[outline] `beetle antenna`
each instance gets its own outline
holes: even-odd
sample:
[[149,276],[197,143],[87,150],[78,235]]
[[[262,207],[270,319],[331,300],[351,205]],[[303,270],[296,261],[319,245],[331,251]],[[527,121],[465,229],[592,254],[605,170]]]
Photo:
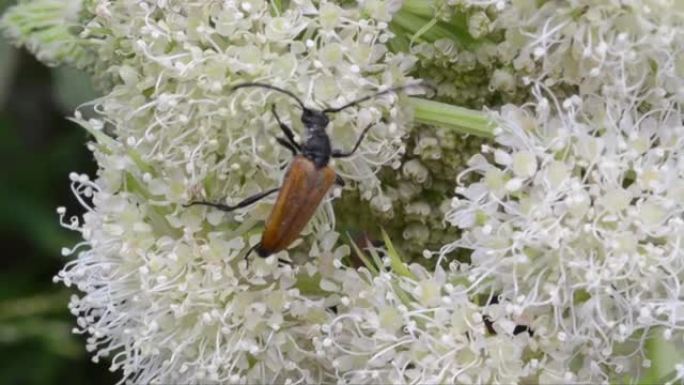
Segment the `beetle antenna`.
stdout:
[[242,83],[232,87],[232,90],[236,90],[241,88],[256,87],[264,88],[280,92],[285,94],[291,97],[297,101],[301,108],[305,110],[306,108],[304,104],[296,95],[289,91],[268,84],[255,82],[253,83]]
[[348,103],[340,107],[336,108],[328,108],[323,110],[324,113],[336,113],[353,106],[363,102],[385,94],[398,92],[399,91],[408,88],[419,86],[419,84],[410,84],[407,85],[390,88],[386,90],[378,92],[374,94],[363,97]]

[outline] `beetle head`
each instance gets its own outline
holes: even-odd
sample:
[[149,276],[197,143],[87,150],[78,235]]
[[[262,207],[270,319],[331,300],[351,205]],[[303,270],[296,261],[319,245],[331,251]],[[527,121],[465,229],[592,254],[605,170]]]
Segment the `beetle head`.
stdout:
[[314,130],[324,130],[329,123],[329,119],[326,114],[322,111],[307,109],[309,108],[304,108],[302,112],[301,119],[302,123],[309,129]]

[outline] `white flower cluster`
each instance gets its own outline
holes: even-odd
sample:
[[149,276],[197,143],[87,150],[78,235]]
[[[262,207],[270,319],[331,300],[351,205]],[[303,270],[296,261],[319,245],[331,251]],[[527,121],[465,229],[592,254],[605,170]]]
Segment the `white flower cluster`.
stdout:
[[618,105],[594,100],[591,106],[580,106],[568,98],[555,116],[541,110],[536,114],[514,107],[503,108],[500,119],[502,125],[496,149],[485,147],[483,154],[472,157],[468,173],[476,173],[482,177],[480,181],[458,189],[447,218],[453,225],[466,230],[461,238],[440,250],[443,256],[459,248],[472,250],[468,272],[472,293],[496,293],[511,303],[506,311],[530,319],[539,353],[543,353],[546,368],[543,383],[563,381],[572,360],[582,359],[583,363],[571,377],[574,381],[602,382],[627,371],[637,375],[641,365],[647,365],[643,343],[656,332],[684,337],[684,302],[681,298],[681,282],[684,278],[684,128],[681,111],[673,108],[644,116]]
[[[529,86],[533,81],[541,81],[558,95],[586,94],[595,93],[618,98],[628,94],[639,95],[640,100],[656,104],[666,94],[673,95],[681,103],[684,99],[684,76],[681,37],[683,2],[670,0],[644,1],[593,0],[540,2],[524,0],[513,1],[439,0],[430,1],[406,0],[407,11],[412,18],[400,24],[418,35],[409,50],[418,58],[418,66],[423,78],[435,86],[440,96],[457,104],[478,107],[504,102],[520,103],[530,99]],[[432,17],[439,19],[431,33],[424,32],[421,28]]]
[[[405,274],[387,273],[361,275],[350,270],[344,275],[338,275],[344,295],[340,300],[344,311],[324,326],[327,335],[323,341],[327,354],[333,357],[332,364],[341,383],[357,384],[456,383],[514,383],[535,373],[539,368],[539,360],[525,358],[525,349],[529,334],[515,332],[515,323],[510,314],[505,314],[501,305],[478,306],[471,301],[463,285],[467,283],[464,275],[456,270],[446,272],[439,268],[432,272],[415,263]],[[490,331],[487,322],[496,316],[496,332]]]
[[[540,2],[532,0],[361,0],[351,5],[330,0],[120,1],[90,0],[56,8],[58,15],[46,19],[54,40],[28,40],[35,28],[8,30],[51,60],[75,60],[96,75],[106,93],[92,104],[97,114],[78,111],[75,120],[95,136],[91,147],[99,166],[97,179],[71,174],[72,190],[88,211],[81,220],[58,210],[64,226],[81,232],[85,241],[62,253],[76,256],[55,279],[82,291],[69,305],[96,361],[107,356],[126,382],[145,383],[605,383],[637,378],[652,364],[645,345],[654,337],[684,341],[684,245],[684,8],[675,0],[588,0]],[[181,205],[195,199],[232,203],[279,184],[292,154],[277,145],[278,126],[270,111],[271,104],[300,134],[299,111],[289,97],[262,89],[230,90],[235,84],[255,80],[288,89],[314,108],[334,107],[384,88],[413,82],[408,73],[435,85],[438,99],[480,108],[513,102],[492,115],[497,124],[496,139],[463,165],[481,139],[463,141],[446,127],[415,127],[406,140],[408,114],[391,94],[334,115],[329,132],[334,146],[349,149],[365,125],[377,121],[356,156],[333,165],[359,194],[341,209],[361,222],[384,222],[393,242],[409,253],[410,268],[400,262],[388,238],[384,255],[372,249],[373,262],[358,270],[344,266],[343,259],[359,257],[340,244],[329,202],[325,203],[289,256],[295,260],[317,257],[296,269],[278,265],[276,258],[244,260],[245,251],[257,241],[270,206],[262,203],[232,214]],[[36,0],[13,8],[3,20],[7,25],[35,25],[26,9],[57,4],[49,0]],[[80,27],[76,36],[54,21],[61,18]],[[359,213],[359,199],[374,209],[366,216]],[[684,378],[684,365],[679,365],[672,381]],[[423,250],[436,243],[439,253]]]
[[[384,19],[389,17],[391,3],[380,3],[374,8],[377,18],[361,18],[358,10],[347,10],[325,1],[319,9],[309,2],[301,1],[296,8],[280,11],[263,1],[228,1],[203,3],[103,2],[92,5],[97,17],[88,23],[82,35],[99,44],[98,55],[109,63],[110,71],[120,77],[117,85],[99,104],[130,154],[135,153],[146,166],[156,172],[137,175],[151,193],[176,203],[203,196],[214,200],[226,197],[234,201],[275,184],[282,175],[281,168],[289,159],[289,152],[276,144],[274,137],[279,131],[269,111],[270,104],[276,103],[279,113],[299,129],[299,112],[287,97],[260,89],[246,89],[231,93],[230,86],[247,81],[262,81],[292,91],[313,107],[336,106],[385,87],[406,81],[402,74],[411,66],[411,60],[399,55],[389,55],[382,43],[391,37]],[[349,109],[334,116],[330,133],[333,143],[341,148],[351,148],[363,127],[377,121],[356,157],[340,162],[337,168],[341,175],[357,181],[368,196],[379,191],[374,169],[392,162],[402,150],[402,125],[383,123],[380,119],[385,115],[393,119],[401,118],[401,109],[390,108],[391,95],[358,108]]]
[[681,1],[663,0],[582,0],[574,1],[547,2],[540,7],[533,1],[517,1],[504,8],[493,23],[494,29],[505,33],[506,39],[497,45],[498,57],[512,65],[511,72],[516,74],[515,84],[526,86],[534,81],[542,82],[557,94],[562,96],[599,94],[613,99],[626,100],[633,105],[644,103],[655,108],[668,108],[669,101],[684,102],[684,42],[682,37],[684,24],[684,5]]
[[[503,24],[499,19],[509,3],[503,0],[489,1],[467,1],[439,0],[429,1],[407,0],[402,11],[405,15],[392,23],[395,27],[409,30],[413,35],[412,39],[406,42],[408,49],[417,59],[417,69],[425,81],[435,88],[440,99],[457,105],[475,108],[490,107],[506,102],[522,102],[528,95],[527,87],[519,80],[525,73],[511,69],[510,42],[501,35],[510,29],[524,28],[518,24],[511,23]],[[425,24],[434,26],[425,32]]]
[[508,304],[505,311],[530,320],[536,355],[545,365],[538,382],[609,382],[621,375],[637,378],[652,363],[646,356],[645,342],[654,336],[682,340],[684,325],[681,283],[684,278],[684,120],[682,109],[684,41],[684,14],[668,8],[666,2],[633,2],[628,7],[619,2],[603,1],[589,5],[548,2],[542,8],[513,6],[497,19],[510,35],[517,32],[506,25],[528,25],[506,41],[518,53],[513,62],[517,70],[537,74],[522,80],[530,83],[534,102],[522,107],[506,106],[498,115],[497,147],[484,146],[482,153],[473,157],[463,175],[479,175],[478,181],[459,188],[446,220],[465,231],[460,239],[442,247],[442,259],[457,250],[471,250],[468,273],[472,295],[495,293]]
[[[274,102],[282,116],[300,133],[299,112],[289,98],[260,89],[230,90],[231,86],[246,81],[262,81],[294,92],[311,107],[336,106],[387,87],[412,82],[403,75],[412,64],[410,57],[389,53],[383,44],[391,35],[386,26],[396,5],[391,1],[368,1],[357,8],[345,9],[331,2],[298,1],[289,9],[278,9],[273,2],[252,0],[215,2],[155,1],[93,1],[87,5],[92,15],[80,35],[98,55],[98,65],[107,64],[112,88],[106,95],[92,103],[99,114],[89,119],[79,112],[74,119],[95,136],[96,142],[90,145],[99,165],[98,178],[72,175],[73,191],[88,210],[82,221],[74,217],[63,225],[81,232],[85,241],[64,254],[79,254],[55,279],[77,287],[84,294],[74,297],[69,306],[78,319],[77,333],[88,333],[88,348],[97,360],[110,355],[113,370],[122,370],[123,379],[139,383],[272,382],[319,383],[332,373],[327,360],[316,356],[312,338],[321,334],[319,325],[330,317],[328,293],[317,287],[325,264],[331,265],[350,252],[347,246],[338,247],[329,208],[314,218],[308,246],[297,249],[316,258],[298,271],[278,265],[276,258],[244,260],[245,251],[258,240],[258,226],[268,214],[269,205],[258,205],[233,215],[202,208],[185,209],[180,205],[194,199],[234,202],[279,184],[291,154],[274,143],[279,130],[269,107]],[[335,146],[351,149],[362,127],[377,121],[357,155],[335,165],[344,178],[355,182],[367,199],[382,192],[375,172],[379,167],[396,162],[403,151],[403,113],[394,103],[395,95],[388,95],[332,116],[330,136]]]

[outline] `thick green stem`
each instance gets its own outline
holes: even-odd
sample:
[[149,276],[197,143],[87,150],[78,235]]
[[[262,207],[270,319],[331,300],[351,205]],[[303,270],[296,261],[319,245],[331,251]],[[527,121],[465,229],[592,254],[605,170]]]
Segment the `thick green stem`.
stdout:
[[484,112],[464,108],[434,101],[418,98],[409,98],[411,106],[414,108],[414,116],[415,122],[431,125],[450,128],[464,134],[470,134],[485,138],[492,138],[494,135],[493,131],[496,125]]

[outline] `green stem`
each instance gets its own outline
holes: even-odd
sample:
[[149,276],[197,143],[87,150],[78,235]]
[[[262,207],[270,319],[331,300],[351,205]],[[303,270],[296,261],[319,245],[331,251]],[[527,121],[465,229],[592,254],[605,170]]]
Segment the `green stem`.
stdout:
[[409,39],[411,35],[401,27],[395,23],[390,23],[390,29],[394,35],[394,36],[388,43],[390,50],[395,53],[402,52],[409,52],[411,43]]
[[492,138],[494,135],[493,131],[496,125],[484,112],[473,110],[425,99],[410,97],[410,105],[414,108],[414,116],[415,122],[425,124],[450,128],[462,134],[470,134],[485,138]]
[[285,2],[282,0],[272,0],[271,5],[272,5],[271,14],[273,16],[280,16],[283,12],[285,8],[283,3]]
[[413,280],[417,280],[417,278],[409,269],[407,265],[403,261],[401,257],[396,249],[393,244],[390,237],[383,228],[381,228],[383,240],[384,240],[387,250],[387,254],[390,258],[392,271],[398,275],[409,278]]
[[417,40],[430,42],[434,42],[441,39],[450,39],[466,49],[471,50],[476,43],[463,24],[446,23],[438,21],[432,16],[426,16],[415,14],[403,8],[394,15],[391,24],[395,27],[400,27],[405,30],[409,34],[408,38],[412,41]]
[[426,17],[430,17],[434,16],[434,11],[433,0],[405,0],[401,8],[402,11],[406,11],[420,16]]
[[62,290],[51,294],[42,294],[31,297],[8,299],[0,303],[0,321],[5,321],[14,318],[33,317],[40,315],[65,311],[67,303],[69,299],[69,292]]

